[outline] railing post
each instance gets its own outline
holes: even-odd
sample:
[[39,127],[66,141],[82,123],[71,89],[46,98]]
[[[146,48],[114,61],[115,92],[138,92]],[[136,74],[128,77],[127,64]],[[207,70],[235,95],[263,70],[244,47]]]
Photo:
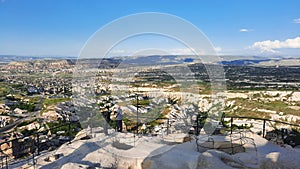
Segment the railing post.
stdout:
[[264,139],[265,136],[265,129],[266,119],[264,119],[263,122],[263,132],[262,135]]
[[5,156],[6,162],[6,168],[8,169],[8,162],[7,155]]
[[137,106],[136,112],[137,110],[136,118],[137,124],[136,131],[136,135],[138,135],[138,119],[139,121],[138,112],[139,105],[138,100],[139,102],[138,94],[136,94],[136,108]]
[[167,118],[167,136],[169,133],[169,118]]
[[35,167],[35,154],[34,156],[35,152],[33,152],[33,164]]
[[39,133],[37,131],[37,154],[40,155],[40,144],[39,137]]
[[231,123],[230,129],[231,127],[231,135],[233,132],[233,117],[232,116],[230,121]]
[[[69,140],[69,145],[71,142],[71,121],[69,120],[68,124],[68,128]],[[107,123],[106,120],[105,123]]]
[[196,133],[195,133],[197,137],[199,134],[199,120],[200,116],[201,115],[197,114],[196,121]]

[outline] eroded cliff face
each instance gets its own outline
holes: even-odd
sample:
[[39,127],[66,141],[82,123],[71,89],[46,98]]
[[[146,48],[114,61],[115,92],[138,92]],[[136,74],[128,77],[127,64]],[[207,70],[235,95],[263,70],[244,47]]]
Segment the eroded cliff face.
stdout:
[[3,67],[3,69],[11,70],[12,69],[57,69],[66,68],[70,68],[74,65],[72,61],[66,60],[36,60],[34,61],[23,61],[11,62]]

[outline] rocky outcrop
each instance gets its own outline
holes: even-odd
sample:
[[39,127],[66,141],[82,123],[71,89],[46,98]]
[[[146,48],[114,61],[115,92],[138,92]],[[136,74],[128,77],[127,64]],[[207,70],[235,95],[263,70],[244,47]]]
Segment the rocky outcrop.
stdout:
[[73,66],[72,62],[70,62],[67,60],[37,60],[33,61],[25,61],[11,62],[3,67],[3,68],[7,70],[16,69],[43,69],[60,69],[65,68],[63,69],[69,68]]
[[22,138],[19,138],[13,139],[9,141],[2,143],[0,143],[0,146],[2,154],[6,155],[10,158],[19,158],[29,154],[27,153],[31,153],[31,154],[36,151],[35,141],[30,137],[26,137]]
[[51,110],[51,111],[44,112],[42,115],[43,118],[53,121],[55,121],[59,119],[62,119],[62,116],[58,113],[55,111]]
[[31,62],[10,62],[10,63],[4,66],[3,68],[6,69],[26,69],[33,66]]

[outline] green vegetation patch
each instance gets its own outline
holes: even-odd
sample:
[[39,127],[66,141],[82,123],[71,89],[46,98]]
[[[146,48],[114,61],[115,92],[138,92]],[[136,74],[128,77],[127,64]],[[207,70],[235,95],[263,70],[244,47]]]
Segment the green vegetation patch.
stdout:
[[80,128],[81,128],[80,123],[70,123],[70,124],[66,122],[62,121],[58,121],[54,122],[51,122],[47,123],[47,125],[49,128],[52,134],[55,134],[59,132],[60,131],[65,131],[61,134],[59,135],[68,136],[75,137],[78,132],[77,129]]
[[10,90],[8,86],[6,86],[8,85],[4,83],[0,83],[0,98],[1,100],[5,98],[4,97],[10,93]]
[[289,103],[284,101],[271,101],[257,100],[251,100],[243,98],[235,98],[229,100],[235,100],[235,106],[238,106],[242,108],[238,108],[234,113],[230,113],[228,114],[234,115],[238,115],[254,117],[261,117],[268,118],[270,117],[269,113],[255,110],[258,109],[262,109],[276,111],[277,113],[282,112],[285,114],[289,114],[293,115],[300,116],[300,112],[295,110],[291,108],[290,107]]
[[22,102],[20,102],[16,105],[11,106],[12,109],[18,108],[24,110],[28,110],[26,111],[31,112],[35,111],[36,106],[34,104],[30,103]]
[[[138,104],[140,106],[148,106],[150,104],[150,100],[138,100]],[[131,104],[134,105],[136,105],[137,103],[137,101],[135,100],[131,100]]]
[[72,99],[68,98],[47,98],[43,100],[43,106],[55,105],[61,102],[69,101]]

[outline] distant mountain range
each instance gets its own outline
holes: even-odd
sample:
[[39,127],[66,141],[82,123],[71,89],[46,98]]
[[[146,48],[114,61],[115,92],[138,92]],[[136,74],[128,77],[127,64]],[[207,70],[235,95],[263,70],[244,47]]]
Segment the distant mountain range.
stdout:
[[70,56],[27,56],[11,55],[0,55],[0,63],[7,63],[15,61],[24,61],[41,60],[52,60],[69,59],[75,59],[78,57]]
[[271,59],[266,58],[262,59],[239,59],[237,60],[223,61],[219,63],[223,65],[227,65],[246,66],[283,66],[300,66],[300,58],[273,58]]
[[[296,57],[288,56],[286,57],[278,56],[270,58],[271,57],[251,56],[231,56],[220,56],[222,61],[218,62],[219,64],[226,65],[238,65],[273,66],[300,66],[300,57]],[[197,62],[201,62],[202,61],[200,57],[196,57],[191,55],[152,55],[148,56],[134,56],[120,57],[110,58],[113,60],[122,60],[122,62],[126,64],[139,65],[154,65],[177,64]],[[6,64],[12,62],[26,61],[43,60],[58,60],[69,59],[73,60],[78,58],[77,57],[71,56],[27,56],[5,55],[0,55],[0,64]],[[90,60],[96,60],[94,59],[100,60],[100,58],[95,58]]]
[[221,64],[226,65],[250,65],[257,64],[261,62],[265,62],[273,60],[271,59],[261,59],[255,60],[243,59],[241,60],[236,60],[228,61],[224,61],[220,62]]
[[270,57],[252,56],[222,56],[220,57],[224,60],[220,62],[220,64],[227,65],[247,65],[266,66],[289,66],[291,65],[296,66],[300,66],[300,57],[292,56],[280,56]]

